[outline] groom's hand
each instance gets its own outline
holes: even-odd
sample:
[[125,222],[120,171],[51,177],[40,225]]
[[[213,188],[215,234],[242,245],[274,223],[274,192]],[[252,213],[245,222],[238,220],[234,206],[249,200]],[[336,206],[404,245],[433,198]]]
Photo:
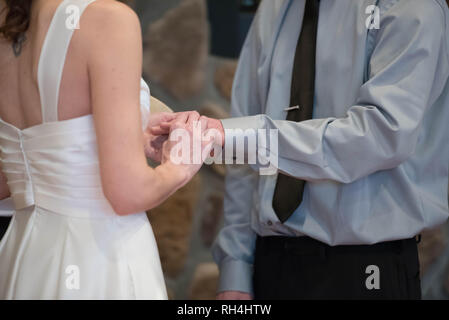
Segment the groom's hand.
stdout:
[[225,134],[223,126],[221,121],[220,120],[206,117],[201,117],[206,119],[208,124],[208,128],[206,129],[213,129],[217,131],[221,138],[221,147],[224,147],[225,139]]
[[250,294],[236,291],[224,291],[226,292],[219,293],[217,296],[217,300],[253,300],[253,298]]

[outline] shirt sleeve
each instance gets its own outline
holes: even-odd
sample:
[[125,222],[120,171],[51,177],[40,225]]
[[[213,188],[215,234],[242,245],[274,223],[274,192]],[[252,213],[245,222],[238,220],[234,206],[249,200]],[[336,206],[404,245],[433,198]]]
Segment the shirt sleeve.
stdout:
[[[436,1],[400,1],[389,9],[382,18],[370,64],[369,80],[361,86],[356,104],[350,107],[343,118],[314,119],[297,123],[285,120],[274,120],[264,114],[222,121],[224,128],[233,135],[226,133],[225,142],[229,144],[236,134],[234,129],[243,129],[240,134],[244,134],[245,129],[278,129],[277,167],[280,171],[292,176],[309,181],[332,180],[343,183],[349,183],[378,171],[395,168],[410,157],[415,151],[422,122],[428,107],[433,104],[441,93],[447,80],[448,73],[447,60],[446,27],[442,9]],[[274,154],[276,150],[268,150]]]
[[220,269],[219,292],[230,291],[236,291],[253,294],[252,278],[253,274],[253,259],[256,234],[252,229],[250,224],[252,205],[252,196],[255,186],[255,172],[246,165],[240,166],[228,166],[226,179],[224,209],[224,224],[213,247],[213,256]]

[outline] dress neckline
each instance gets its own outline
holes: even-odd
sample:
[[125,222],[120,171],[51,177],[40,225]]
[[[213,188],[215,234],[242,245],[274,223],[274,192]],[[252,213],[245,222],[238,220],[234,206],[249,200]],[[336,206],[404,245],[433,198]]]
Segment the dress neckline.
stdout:
[[74,124],[77,122],[79,122],[91,119],[93,120],[93,115],[91,114],[65,120],[59,120],[61,121],[43,123],[35,125],[22,129],[19,128],[5,121],[1,118],[0,119],[0,123],[1,123],[14,130],[20,133],[24,134],[35,130],[39,130],[39,128],[40,128],[51,125],[61,125]]

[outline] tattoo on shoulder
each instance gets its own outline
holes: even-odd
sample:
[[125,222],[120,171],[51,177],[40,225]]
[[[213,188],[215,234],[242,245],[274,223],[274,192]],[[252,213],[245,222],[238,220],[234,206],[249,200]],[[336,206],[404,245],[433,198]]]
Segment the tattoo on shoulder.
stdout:
[[20,55],[22,51],[23,44],[26,40],[26,37],[24,33],[22,33],[17,40],[17,41],[12,44],[12,45],[13,50],[15,57],[21,56]]

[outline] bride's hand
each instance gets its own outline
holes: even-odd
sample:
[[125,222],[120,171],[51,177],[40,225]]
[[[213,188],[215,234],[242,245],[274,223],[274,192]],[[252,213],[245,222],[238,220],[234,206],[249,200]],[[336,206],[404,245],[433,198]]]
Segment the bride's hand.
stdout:
[[169,124],[177,117],[175,113],[170,113],[162,112],[160,113],[152,114],[150,116],[146,130],[144,132],[144,144],[145,152],[146,156],[156,162],[161,162],[162,158],[162,148],[163,144],[168,138],[168,132],[164,132],[164,134],[159,134],[151,129],[158,128],[162,123]]
[[169,162],[175,164],[177,168],[187,174],[187,181],[191,179],[199,170],[211,151],[214,143],[213,137],[208,140],[206,137],[206,132],[208,129],[208,122],[206,118],[202,117],[195,111],[193,112],[184,112],[177,115],[176,119],[172,121],[169,131],[169,138],[164,142],[162,150],[162,164]]
[[154,121],[150,121],[148,125],[148,132],[154,136],[167,135],[170,133],[170,129],[174,120],[178,118],[187,116],[192,113],[196,113],[196,111],[185,111],[187,112],[165,113],[171,116],[170,118],[160,118]]
[[[207,129],[213,129],[219,139],[215,142],[223,148],[225,141],[225,133],[224,128],[221,121],[216,119],[203,116],[200,118],[205,118],[207,121]],[[149,130],[154,136],[163,135],[168,135],[171,126],[172,120],[168,121],[160,121],[156,124],[150,127],[149,126]],[[175,117],[179,117],[190,112],[181,112],[179,113],[175,113]]]

